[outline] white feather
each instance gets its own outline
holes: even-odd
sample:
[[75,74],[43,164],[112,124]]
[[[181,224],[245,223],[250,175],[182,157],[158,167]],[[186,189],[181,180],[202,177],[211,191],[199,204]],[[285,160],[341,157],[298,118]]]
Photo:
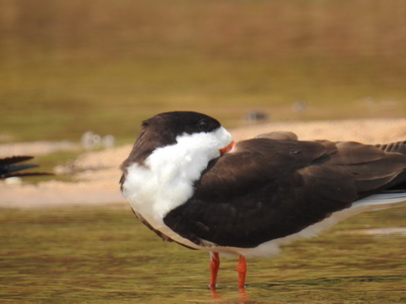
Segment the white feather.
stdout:
[[200,178],[201,173],[207,166],[210,160],[215,158],[221,155],[219,149],[223,148],[229,144],[232,140],[230,133],[222,127],[213,132],[207,133],[203,133],[184,134],[177,137],[177,143],[173,145],[158,148],[145,160],[145,164],[141,165],[134,163],[127,168],[127,174],[126,179],[123,185],[123,194],[127,199],[134,210],[138,213],[155,229],[160,231],[174,240],[191,247],[201,248],[188,240],[180,236],[164,224],[163,219],[167,213],[184,203],[193,195],[193,190],[194,182]]

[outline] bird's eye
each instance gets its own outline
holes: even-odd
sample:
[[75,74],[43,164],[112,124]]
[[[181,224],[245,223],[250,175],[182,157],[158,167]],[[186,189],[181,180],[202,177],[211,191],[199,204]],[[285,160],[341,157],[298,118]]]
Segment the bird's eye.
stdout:
[[198,126],[200,130],[205,132],[208,131],[209,127],[209,125],[208,121],[203,119],[204,120],[200,120],[198,123]]

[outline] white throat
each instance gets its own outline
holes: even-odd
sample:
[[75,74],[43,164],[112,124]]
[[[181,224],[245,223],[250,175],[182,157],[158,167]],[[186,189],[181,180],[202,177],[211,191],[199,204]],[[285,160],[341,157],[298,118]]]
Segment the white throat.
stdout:
[[135,212],[139,213],[154,229],[158,230],[174,239],[174,233],[163,223],[163,219],[169,212],[187,201],[193,194],[193,190],[194,182],[199,179],[203,170],[205,170],[210,160],[220,156],[219,150],[229,144],[232,140],[230,133],[222,127],[213,132],[205,133],[184,134],[177,137],[177,143],[173,145],[157,148],[151,155],[146,158],[144,165],[134,163],[127,168],[127,173],[125,181],[123,184],[123,194],[129,202]]

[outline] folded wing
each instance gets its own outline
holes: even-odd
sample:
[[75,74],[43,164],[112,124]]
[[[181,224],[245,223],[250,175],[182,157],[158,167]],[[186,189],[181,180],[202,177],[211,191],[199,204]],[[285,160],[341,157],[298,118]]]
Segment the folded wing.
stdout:
[[300,231],[308,226],[323,220],[334,212],[349,207],[355,200],[404,184],[406,179],[406,156],[401,148],[395,149],[388,145],[377,146],[365,145],[353,142],[343,142],[335,143],[328,141],[297,141],[294,136],[284,137],[280,140],[271,135],[240,142],[235,147],[233,151],[213,161],[197,183],[195,195],[186,203],[170,212],[164,220],[166,225],[184,237],[192,240],[203,239],[222,246],[250,248],[270,240],[283,237]]

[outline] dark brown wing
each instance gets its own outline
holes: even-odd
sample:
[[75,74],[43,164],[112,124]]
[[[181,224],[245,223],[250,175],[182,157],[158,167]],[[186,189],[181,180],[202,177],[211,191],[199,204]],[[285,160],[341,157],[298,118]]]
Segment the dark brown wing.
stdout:
[[190,239],[201,238],[223,246],[231,246],[249,248],[270,240],[293,234],[327,217],[332,213],[350,206],[355,200],[380,191],[405,180],[406,156],[399,153],[388,153],[378,147],[351,142],[335,143],[327,141],[312,142],[289,140],[275,140],[264,138],[259,138],[238,143],[234,150],[213,162],[197,184],[195,195],[185,204],[170,212],[164,219],[166,225],[184,237]]
[[397,142],[386,144],[379,144],[375,146],[386,152],[391,152],[405,154],[406,156],[406,141],[399,141],[401,142]]
[[[142,223],[148,228],[161,238],[163,241],[170,242],[174,241],[174,240],[170,238],[166,235],[155,229],[150,225],[148,221],[147,221],[138,213],[133,210],[135,209],[130,209],[132,210],[134,214],[138,219]],[[190,247],[183,244],[175,241],[175,242],[182,246],[186,247],[186,248],[195,250],[195,248]],[[196,238],[195,242],[199,243],[200,240]]]

